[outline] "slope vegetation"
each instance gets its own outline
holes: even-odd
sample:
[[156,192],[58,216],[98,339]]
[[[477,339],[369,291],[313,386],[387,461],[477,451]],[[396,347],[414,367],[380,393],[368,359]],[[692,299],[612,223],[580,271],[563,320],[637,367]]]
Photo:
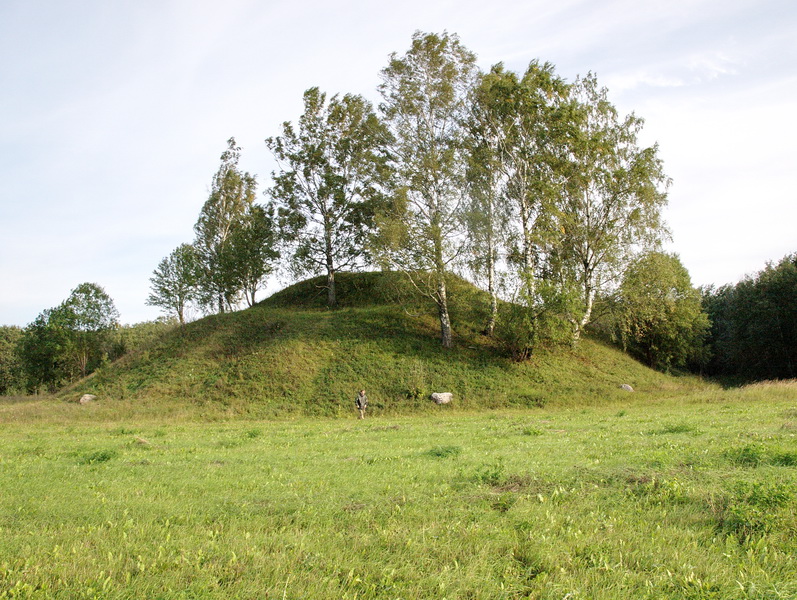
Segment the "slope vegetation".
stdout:
[[[71,400],[83,393],[94,393],[102,399],[153,407],[188,407],[202,415],[245,416],[263,418],[305,415],[331,416],[352,415],[355,390],[366,388],[372,414],[400,414],[444,410],[473,410],[512,407],[570,406],[603,404],[630,397],[619,385],[628,383],[636,390],[633,397],[643,400],[677,394],[704,385],[692,378],[676,378],[649,370],[617,350],[587,338],[576,347],[541,351],[525,364],[510,361],[491,342],[478,333],[486,304],[481,292],[463,281],[452,282],[452,316],[457,337],[455,349],[445,350],[440,346],[433,307],[415,301],[398,275],[366,274],[341,274],[338,279],[339,309],[324,309],[323,278],[316,278],[291,286],[255,306],[239,312],[211,316],[173,330],[144,350],[130,354],[60,394]],[[454,402],[449,407],[437,407],[428,398],[434,391],[454,392]]]

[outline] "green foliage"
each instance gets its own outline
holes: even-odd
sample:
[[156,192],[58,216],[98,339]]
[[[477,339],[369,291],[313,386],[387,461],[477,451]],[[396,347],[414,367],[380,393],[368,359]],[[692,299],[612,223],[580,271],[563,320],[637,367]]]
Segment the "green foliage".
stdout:
[[19,356],[25,376],[27,391],[35,391],[41,388],[53,390],[60,386],[70,378],[71,372],[63,358],[64,350],[68,345],[67,331],[61,324],[61,313],[56,309],[47,309],[38,315],[36,319],[25,328],[18,347]]
[[264,286],[267,278],[274,270],[276,262],[279,258],[277,226],[273,206],[263,207],[256,204],[248,206],[238,225],[233,229],[230,240],[230,251],[235,260],[229,267],[249,306],[255,304],[256,293]]
[[243,219],[254,202],[257,184],[255,177],[247,172],[241,172],[238,167],[241,149],[237,146],[234,138],[229,138],[228,147],[221,156],[221,166],[213,178],[210,195],[204,204],[194,228],[196,236],[194,244],[198,268],[197,295],[199,303],[207,310],[225,311],[236,305],[243,288],[240,265],[241,259],[236,252],[237,248],[233,245],[233,234],[242,224]]
[[[406,54],[393,53],[381,74],[381,121],[361,96],[328,97],[315,86],[304,93],[304,110],[296,125],[284,121],[280,135],[265,140],[278,163],[267,209],[254,205],[255,177],[238,169],[240,149],[231,137],[196,225],[197,298],[205,312],[223,312],[237,306],[243,293],[250,306],[277,259],[276,228],[293,276],[326,273],[327,306],[338,306],[337,273],[377,263],[381,268],[404,272],[418,293],[435,302],[443,347],[452,348],[455,335],[447,285],[452,273],[465,269],[486,282],[489,299],[482,330],[492,337],[499,321],[499,300],[524,296],[522,314],[504,314],[502,339],[510,353],[527,358],[537,345],[561,338],[567,321],[574,342],[591,319],[595,296],[615,286],[617,275],[637,248],[652,246],[666,235],[660,212],[665,203],[667,184],[656,147],[640,148],[637,140],[643,121],[633,115],[621,118],[592,73],[568,86],[551,64],[532,60],[522,77],[497,64],[487,74],[479,75],[475,57],[454,34],[415,32]],[[173,311],[183,321],[184,294],[176,291],[165,262],[158,267],[150,302]]]
[[709,341],[712,352],[712,358],[707,370],[709,374],[753,380],[797,377],[797,347],[793,342],[797,337],[797,254],[785,256],[778,264],[768,264],[766,268],[753,277],[749,277],[737,284],[703,290],[703,304],[712,322]]
[[127,353],[134,352],[142,352],[156,343],[160,338],[180,324],[177,320],[160,318],[154,321],[143,322],[131,325],[123,325],[114,330],[111,336],[113,351],[109,358],[115,360]]
[[74,331],[83,332],[97,332],[110,330],[118,326],[119,315],[112,300],[100,285],[90,283],[83,283],[76,287],[64,303],[60,307],[63,311],[67,326]]
[[[504,285],[503,296],[521,297],[529,316],[510,314],[508,321],[528,330],[519,330],[513,325],[503,336],[518,357],[530,354],[535,340],[563,328],[553,321],[569,321],[571,339],[576,342],[591,319],[596,296],[615,288],[620,274],[639,248],[652,248],[668,234],[660,216],[669,183],[655,147],[641,148],[637,141],[644,121],[632,114],[622,119],[593,74],[578,78],[574,84],[568,86],[550,63],[531,62],[522,78],[498,64],[480,77],[470,96],[466,143],[470,158],[466,175],[470,202],[465,217],[469,235],[470,268],[487,280],[487,288],[494,298],[486,331],[492,333],[498,316],[497,287]],[[400,238],[415,244],[425,236],[406,225]],[[538,322],[540,314],[551,318],[545,327]]]
[[495,336],[497,342],[514,360],[521,361],[527,360],[538,348],[549,348],[566,343],[572,342],[572,330],[569,326],[566,316],[570,313],[576,295],[566,293],[567,289],[545,280],[534,282],[534,296],[528,296],[529,286],[521,286],[519,295],[515,302],[507,302],[499,304]]
[[690,364],[700,364],[706,354],[704,343],[710,324],[707,316],[703,311],[700,294],[691,284],[689,274],[676,255],[657,252],[652,252],[643,255],[634,261],[626,271],[615,301],[618,335],[624,347],[652,367],[663,370],[685,367]]
[[538,329],[536,323],[536,315],[533,308],[514,303],[504,303],[499,306],[495,336],[497,340],[505,351],[516,361],[523,361],[528,359],[537,345],[537,339]]
[[151,291],[146,301],[146,305],[157,306],[165,310],[168,316],[176,316],[181,324],[186,323],[186,312],[191,301],[196,298],[199,272],[199,268],[196,250],[191,244],[182,244],[167,257],[161,261],[150,279]]
[[[489,292],[495,293],[496,286],[507,281],[507,273],[496,273],[499,265],[515,270],[513,275],[525,285],[521,292],[535,300],[535,278],[544,271],[550,235],[547,229],[552,223],[548,216],[557,192],[559,159],[556,155],[564,142],[561,124],[567,89],[564,81],[555,75],[553,66],[533,61],[522,78],[505,70],[502,64],[494,65],[489,73],[481,76],[473,94],[469,118],[467,143],[470,155],[468,167],[468,187],[470,202],[467,220],[472,255],[471,264],[476,273],[486,272]],[[494,316],[498,310],[496,301],[491,309]],[[490,320],[487,329],[491,334],[494,320]]]
[[66,334],[66,345],[61,349],[64,358],[76,366],[78,374],[84,377],[105,359],[110,349],[110,332],[118,327],[119,314],[110,296],[97,284],[85,283],[75,288],[67,299],[57,310],[59,314],[57,327],[63,327]]
[[19,327],[9,326],[0,326],[0,396],[24,392],[25,386],[24,372],[20,358],[18,346],[22,338],[22,331]]
[[571,319],[578,335],[590,321],[595,296],[610,289],[639,248],[653,248],[667,233],[660,214],[667,201],[666,190],[670,183],[664,172],[657,145],[641,149],[638,140],[644,121],[633,114],[622,118],[608,99],[608,91],[600,86],[592,73],[577,79],[571,90],[571,98],[574,102],[572,140],[567,147],[571,155],[567,160],[567,182],[558,200],[554,218],[561,236],[556,245],[554,267],[562,280],[575,282],[581,290],[582,308],[579,315],[573,315]]
[[467,112],[469,95],[476,77],[475,56],[462,45],[456,35],[415,32],[410,49],[402,57],[392,54],[388,66],[382,70],[379,90],[384,100],[380,107],[393,138],[390,150],[395,169],[396,189],[393,202],[380,216],[380,234],[375,248],[383,267],[402,271],[412,278],[418,290],[436,302],[443,348],[453,345],[451,317],[449,313],[446,279],[459,252],[462,214],[460,199],[464,188],[467,159],[463,151],[465,130],[463,124]]
[[325,273],[327,277],[328,306],[336,306],[335,272],[357,268],[367,259],[365,242],[373,227],[374,214],[382,202],[383,194],[382,186],[388,174],[385,148],[389,135],[374,112],[370,103],[360,96],[348,94],[341,98],[335,95],[327,103],[326,94],[314,87],[304,92],[304,110],[296,128],[289,122],[283,123],[281,136],[266,139],[267,145],[278,162],[280,171],[273,175],[274,186],[267,192],[276,203],[282,241],[290,251],[293,275]]
[[118,326],[119,315],[112,300],[99,284],[83,283],[75,288],[64,302],[56,308],[44,310],[23,332],[19,345],[19,357],[26,375],[28,390],[35,390],[43,386],[52,390],[67,382],[85,376],[96,368],[113,353],[112,333]]

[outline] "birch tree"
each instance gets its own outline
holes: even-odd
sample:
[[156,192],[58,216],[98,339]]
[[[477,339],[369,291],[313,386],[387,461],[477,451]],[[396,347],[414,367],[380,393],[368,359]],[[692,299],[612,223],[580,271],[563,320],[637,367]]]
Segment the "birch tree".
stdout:
[[462,217],[466,159],[463,149],[464,122],[476,75],[475,56],[461,44],[457,36],[444,33],[440,35],[415,32],[410,49],[402,57],[392,53],[388,66],[382,70],[379,90],[384,100],[380,107],[394,138],[391,150],[396,169],[397,189],[392,209],[382,222],[382,257],[386,264],[407,274],[419,290],[435,302],[440,324],[442,346],[448,349],[454,343],[448,305],[446,278],[462,248]]
[[484,331],[484,335],[493,336],[498,315],[500,279],[499,264],[505,263],[510,215],[504,194],[505,187],[500,166],[500,142],[494,124],[489,97],[482,97],[486,90],[479,86],[476,91],[467,124],[467,144],[469,157],[466,170],[467,190],[467,200],[465,218],[467,233],[470,269],[478,279],[486,279],[487,289],[490,299],[490,307]]
[[563,281],[572,281],[578,286],[581,299],[579,309],[569,314],[574,341],[578,339],[590,320],[596,294],[616,286],[626,265],[642,250],[654,249],[668,234],[660,214],[667,201],[667,189],[671,181],[665,176],[657,145],[640,147],[638,137],[644,122],[634,114],[622,117],[608,99],[606,88],[601,88],[592,73],[575,81],[572,92],[577,107],[574,115],[574,134],[569,145],[567,181],[556,208],[556,229],[562,235],[556,250],[555,267]]
[[281,136],[266,139],[266,143],[279,164],[279,171],[273,174],[274,185],[268,192],[278,208],[277,214],[283,239],[291,254],[294,275],[324,272],[327,277],[328,306],[336,306],[335,273],[341,270],[359,268],[366,260],[366,239],[373,226],[373,213],[381,198],[382,182],[386,168],[384,148],[387,137],[386,131],[375,114],[370,103],[360,96],[348,95],[326,99],[326,94],[314,87],[304,93],[304,111],[296,127],[290,122],[283,123]]
[[242,292],[235,268],[235,259],[231,241],[233,233],[248,209],[254,202],[257,185],[255,177],[247,172],[241,172],[238,167],[241,149],[237,145],[234,138],[229,138],[228,147],[222,155],[220,168],[214,176],[209,197],[203,206],[194,228],[196,236],[194,246],[196,250],[198,269],[198,294],[200,303],[206,308],[215,307],[220,314],[236,305]]
[[550,236],[550,212],[563,180],[561,169],[564,141],[566,133],[567,86],[563,80],[555,74],[553,65],[532,60],[522,78],[504,68],[501,64],[496,65],[482,78],[475,97],[473,113],[480,135],[493,158],[491,165],[498,198],[503,202],[510,217],[509,227],[513,238],[514,251],[512,255],[528,298],[533,300],[537,293],[535,281],[542,271]]
[[237,285],[241,290],[248,306],[253,306],[256,301],[256,294],[265,284],[269,275],[274,272],[275,264],[281,255],[278,249],[278,233],[272,206],[265,207],[258,204],[252,204],[246,210],[232,234],[230,242],[234,274]]
[[[481,265],[487,269],[488,289],[496,278],[495,265],[499,263],[495,245],[503,246],[504,254],[500,261],[505,270],[500,279],[511,283],[512,314],[504,314],[499,337],[510,345],[513,356],[521,358],[530,354],[536,339],[548,336],[554,320],[548,314],[560,305],[557,288],[541,278],[549,276],[547,261],[556,238],[552,230],[551,211],[564,180],[562,168],[568,121],[567,84],[555,74],[552,64],[532,61],[522,78],[498,64],[481,77],[475,92],[469,122],[473,148],[469,178],[471,191],[479,195],[473,199],[476,217],[469,219],[471,240],[482,246]],[[497,299],[491,290],[493,298],[488,330],[494,322],[497,311]]]
[[150,294],[146,301],[146,305],[157,306],[165,310],[169,314],[176,315],[180,324],[184,324],[186,320],[186,311],[191,301],[195,298],[197,283],[197,261],[195,247],[189,244],[182,244],[167,257],[161,260],[150,279]]

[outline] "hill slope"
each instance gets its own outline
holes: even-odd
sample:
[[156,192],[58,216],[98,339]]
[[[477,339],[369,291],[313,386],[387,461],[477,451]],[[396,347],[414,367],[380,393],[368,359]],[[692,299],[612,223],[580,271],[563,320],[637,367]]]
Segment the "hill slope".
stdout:
[[391,300],[397,280],[374,273],[340,275],[338,292],[342,308],[332,311],[323,308],[322,280],[314,279],[290,287],[248,310],[211,316],[173,330],[148,349],[126,356],[61,394],[72,398],[87,391],[104,399],[128,401],[146,405],[190,405],[210,414],[268,417],[296,415],[352,415],[355,390],[366,388],[374,414],[390,414],[440,410],[427,397],[433,391],[454,392],[453,408],[468,409],[599,404],[629,397],[619,386],[625,382],[633,386],[639,399],[675,394],[700,385],[696,380],[675,378],[649,370],[617,350],[590,339],[583,340],[576,349],[543,350],[526,363],[515,363],[503,356],[490,341],[477,333],[481,323],[477,300],[481,292],[461,281],[454,285],[452,316],[457,337],[455,349],[443,350],[433,309],[415,303],[411,310]]

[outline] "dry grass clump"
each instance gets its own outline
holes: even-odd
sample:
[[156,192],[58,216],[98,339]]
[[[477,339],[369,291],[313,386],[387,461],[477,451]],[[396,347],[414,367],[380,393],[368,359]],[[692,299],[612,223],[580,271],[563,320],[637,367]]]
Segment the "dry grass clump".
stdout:
[[786,389],[797,389],[797,379],[790,379],[786,380],[767,380],[753,383],[743,386],[743,389],[769,389],[773,388]]

